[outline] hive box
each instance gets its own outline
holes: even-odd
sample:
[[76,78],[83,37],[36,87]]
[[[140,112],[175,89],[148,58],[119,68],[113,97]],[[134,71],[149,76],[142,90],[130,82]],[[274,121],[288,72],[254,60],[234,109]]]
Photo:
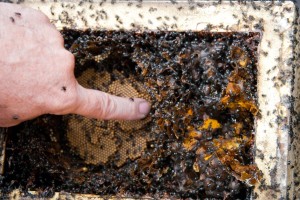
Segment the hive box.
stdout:
[[[46,1],[25,1],[21,4],[43,11],[60,30],[65,27],[79,29],[104,29],[117,30],[121,29],[130,30],[165,30],[184,31],[188,30],[197,31],[228,32],[234,31],[241,32],[260,32],[261,36],[258,53],[258,96],[259,108],[261,116],[255,121],[256,133],[256,143],[255,162],[263,173],[263,180],[254,188],[253,199],[300,199],[300,174],[300,149],[299,127],[298,123],[300,107],[299,96],[299,58],[298,17],[296,5],[291,1],[280,2],[256,1],[244,3],[240,2],[218,1],[142,1],[116,1],[108,2],[96,1],[90,2],[66,0],[58,2]],[[97,198],[97,196],[76,194],[72,195],[57,191],[53,199],[85,199]],[[114,15],[121,16],[123,24],[118,23]],[[13,191],[17,196],[22,197],[22,191]],[[158,21],[158,16],[168,16]],[[143,18],[139,17],[139,13],[143,13]]]

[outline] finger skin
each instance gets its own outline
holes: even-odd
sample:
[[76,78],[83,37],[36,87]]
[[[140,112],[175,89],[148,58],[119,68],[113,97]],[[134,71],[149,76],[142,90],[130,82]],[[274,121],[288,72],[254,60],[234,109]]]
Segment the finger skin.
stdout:
[[[99,91],[90,89],[86,89],[81,86],[78,86],[79,93],[78,105],[74,112],[74,113],[86,116],[92,118],[103,119],[108,120],[112,119],[121,120],[133,120],[142,119],[146,117],[149,112],[151,107],[150,103],[143,99],[139,98],[132,98],[134,99],[128,98],[120,97]],[[142,110],[139,108],[142,107]]]

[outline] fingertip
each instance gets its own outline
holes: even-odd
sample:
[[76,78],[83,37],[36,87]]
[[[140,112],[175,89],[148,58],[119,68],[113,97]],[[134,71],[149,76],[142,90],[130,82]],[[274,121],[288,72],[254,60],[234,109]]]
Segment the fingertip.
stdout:
[[142,119],[146,117],[149,113],[151,109],[151,104],[144,99],[140,99],[140,102],[138,104],[139,118]]

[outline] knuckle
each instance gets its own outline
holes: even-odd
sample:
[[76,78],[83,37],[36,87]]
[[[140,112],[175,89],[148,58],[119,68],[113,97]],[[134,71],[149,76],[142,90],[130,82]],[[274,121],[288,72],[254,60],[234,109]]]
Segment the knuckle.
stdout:
[[107,106],[109,105],[109,101],[108,97],[109,99],[108,95],[105,94],[101,96],[102,97],[98,99],[100,100],[96,103],[99,104],[95,106],[99,108],[98,112],[99,110],[98,114],[99,112],[99,118],[104,119],[105,119],[105,117],[107,114],[106,115],[108,107]]
[[117,109],[117,105],[115,101],[114,100],[111,95],[104,93],[100,101],[99,102],[100,112],[101,118],[105,119],[109,119],[111,118],[111,114],[116,113]]
[[110,95],[106,94],[107,98],[106,99],[106,104],[108,105],[106,105],[108,109],[107,108],[107,112],[112,112],[116,110],[116,106],[113,100]]

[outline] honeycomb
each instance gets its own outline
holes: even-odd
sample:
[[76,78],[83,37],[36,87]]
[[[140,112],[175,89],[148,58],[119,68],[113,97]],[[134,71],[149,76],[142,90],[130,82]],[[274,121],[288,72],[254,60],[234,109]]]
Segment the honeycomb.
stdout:
[[76,59],[75,76],[84,87],[99,90],[128,98],[138,97],[147,99],[153,105],[148,117],[141,121],[102,121],[73,115],[61,117],[61,116],[46,115],[16,127],[8,140],[7,156],[9,160],[6,168],[7,174],[0,185],[4,192],[16,188],[44,191],[46,197],[52,191],[63,191],[75,193],[88,193],[120,197],[126,196],[140,199],[146,195],[158,199],[251,199],[252,187],[262,179],[260,171],[254,162],[254,146],[255,136],[254,123],[260,112],[257,106],[257,49],[260,39],[259,33],[172,32],[164,31],[151,32],[76,30],[67,29],[62,31],[65,41],[65,47],[73,53]]
[[[112,156],[117,155],[118,159],[114,163],[119,167],[125,163],[127,159],[135,159],[141,156],[141,154],[146,147],[147,142],[152,140],[143,129],[151,119],[149,116],[142,120],[123,121],[117,120],[103,121],[94,119],[90,119],[80,116],[73,115],[68,117],[67,138],[71,146],[87,164],[95,164],[93,165],[106,164]],[[143,98],[150,101],[150,97],[142,83],[138,83],[133,76],[125,77],[120,71],[114,70],[110,73],[106,72],[97,73],[94,69],[88,69],[83,72],[81,76],[77,78],[78,82],[83,86],[87,88],[101,90],[117,96],[132,98],[136,97]],[[119,78],[118,80],[112,81],[111,75]],[[94,61],[99,62],[99,55]],[[131,82],[135,82],[134,86]]]

